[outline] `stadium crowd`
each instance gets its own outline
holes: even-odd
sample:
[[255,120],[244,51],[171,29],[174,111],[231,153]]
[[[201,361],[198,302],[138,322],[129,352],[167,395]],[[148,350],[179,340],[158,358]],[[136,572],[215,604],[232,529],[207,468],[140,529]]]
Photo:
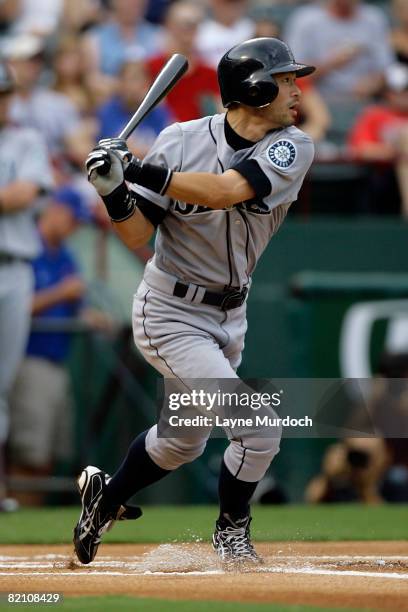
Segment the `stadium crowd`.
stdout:
[[[109,227],[104,210],[87,181],[83,169],[85,157],[100,138],[116,135],[138,107],[153,80],[171,54],[179,51],[189,59],[189,69],[185,77],[135,131],[128,141],[134,154],[143,157],[160,131],[170,123],[198,118],[221,110],[216,73],[217,62],[228,48],[243,40],[258,36],[277,36],[288,42],[298,60],[318,66],[316,74],[300,82],[303,94],[299,124],[316,142],[317,162],[327,165],[336,164],[376,167],[367,177],[364,210],[371,213],[408,215],[408,1],[400,0],[389,2],[354,0],[299,1],[295,0],[43,0],[0,0],[0,57],[11,70],[17,86],[0,91],[1,148],[6,151],[10,128],[34,130],[45,147],[43,165],[50,169],[53,180],[41,185],[33,170],[29,178],[32,189],[16,209],[6,203],[11,195],[28,187],[18,175],[0,173],[0,270],[21,260],[30,261],[33,278],[27,289],[31,296],[30,311],[36,316],[61,317],[78,316],[85,291],[74,257],[65,246],[65,239],[83,222]],[[56,338],[56,350],[49,356],[40,337],[28,337],[28,327],[20,350],[6,376],[0,376],[0,507],[7,509],[3,453],[8,436],[13,468],[17,472],[29,466],[32,474],[49,474],[58,451],[63,452],[57,433],[67,408],[50,397],[53,393],[67,396],[65,377],[53,389],[45,382],[50,373],[41,371],[41,359],[51,362],[55,375],[68,350],[62,338]],[[16,324],[6,277],[0,289],[0,364],[9,359],[10,325]],[[7,237],[21,229],[12,223],[23,210],[35,225],[26,231],[39,232],[38,244],[29,252],[22,251]],[[39,428],[38,436],[26,434],[17,424],[26,421],[27,400],[35,414],[34,401],[43,407],[38,412],[48,414],[48,428]],[[26,385],[37,383],[35,390],[21,384],[25,374]],[[13,414],[11,428],[8,417],[10,401]],[[47,413],[44,403],[55,406]],[[55,231],[55,219],[63,230]]]

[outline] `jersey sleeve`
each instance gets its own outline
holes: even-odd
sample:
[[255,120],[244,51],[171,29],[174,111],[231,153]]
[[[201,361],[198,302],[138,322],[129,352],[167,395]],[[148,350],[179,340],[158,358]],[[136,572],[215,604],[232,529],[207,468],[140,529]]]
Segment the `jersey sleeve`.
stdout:
[[[163,130],[157,138],[151,149],[143,161],[170,168],[174,171],[180,171],[182,163],[182,131],[178,124],[176,123]],[[132,184],[131,189],[144,200],[149,202],[154,206],[159,208],[166,212],[168,210],[171,200],[168,196],[158,194],[146,188],[140,186],[136,184]],[[146,202],[142,205],[146,208]],[[147,216],[143,210],[141,211]]]
[[255,191],[258,207],[267,212],[282,204],[289,204],[296,200],[305,176],[311,165],[314,157],[314,147],[313,142],[309,136],[299,130],[296,135],[283,135],[274,141],[265,143],[248,158],[243,160],[231,167],[246,178]]

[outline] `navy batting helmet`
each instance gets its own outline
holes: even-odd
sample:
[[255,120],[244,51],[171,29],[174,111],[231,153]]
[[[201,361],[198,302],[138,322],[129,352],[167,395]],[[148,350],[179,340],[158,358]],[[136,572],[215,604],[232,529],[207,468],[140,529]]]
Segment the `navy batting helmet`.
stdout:
[[218,66],[218,78],[223,105],[227,107],[232,103],[237,102],[253,107],[262,107],[272,102],[278,96],[279,88],[274,76],[279,73],[294,72],[299,77],[307,76],[315,71],[315,67],[297,63],[290,48],[280,39],[263,37],[265,38],[250,39],[233,47],[221,59]]
[[14,91],[15,87],[15,80],[12,73],[10,69],[4,61],[0,61],[0,93],[8,93]]

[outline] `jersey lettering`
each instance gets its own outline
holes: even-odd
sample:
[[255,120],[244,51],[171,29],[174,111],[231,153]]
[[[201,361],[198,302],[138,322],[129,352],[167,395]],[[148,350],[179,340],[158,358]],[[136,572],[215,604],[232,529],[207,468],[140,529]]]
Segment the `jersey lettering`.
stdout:
[[207,212],[211,210],[211,208],[204,206],[189,204],[183,202],[177,201],[173,201],[170,207],[173,211],[185,216],[190,216],[188,215],[203,213]]

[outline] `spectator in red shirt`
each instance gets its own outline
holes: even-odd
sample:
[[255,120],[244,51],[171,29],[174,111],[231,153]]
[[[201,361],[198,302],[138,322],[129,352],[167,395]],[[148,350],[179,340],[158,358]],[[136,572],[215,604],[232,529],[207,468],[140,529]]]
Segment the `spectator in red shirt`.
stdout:
[[[356,121],[349,138],[349,144],[352,155],[361,160],[379,163],[378,172],[369,174],[370,187],[369,192],[373,199],[371,203],[377,212],[391,212],[393,207],[400,208],[404,217],[408,218],[408,66],[401,64],[396,64],[389,68],[386,74],[386,86],[383,103],[366,108]],[[386,205],[386,209],[381,209],[381,202]]]
[[186,56],[189,62],[188,72],[166,97],[167,104],[177,121],[186,121],[199,118],[208,114],[214,113],[219,103],[219,91],[216,72],[213,68],[204,63],[196,51],[196,38],[198,27],[203,19],[203,12],[198,4],[185,0],[181,0],[172,4],[166,14],[164,25],[166,38],[165,47],[165,52],[151,58],[147,63],[152,79],[157,75],[169,57],[174,53],[181,53]]

